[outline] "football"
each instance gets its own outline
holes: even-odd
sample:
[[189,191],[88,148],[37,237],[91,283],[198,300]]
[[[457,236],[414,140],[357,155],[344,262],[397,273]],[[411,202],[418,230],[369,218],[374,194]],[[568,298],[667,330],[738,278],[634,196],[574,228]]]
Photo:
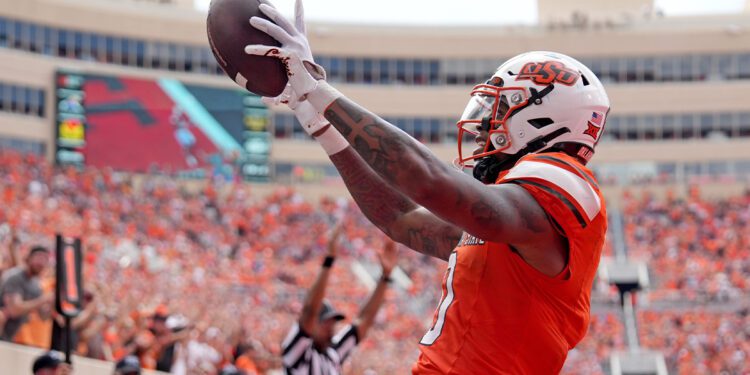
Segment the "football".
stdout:
[[280,43],[265,33],[251,26],[248,20],[254,16],[269,19],[259,10],[260,0],[212,0],[209,9],[207,19],[207,33],[210,46],[216,60],[228,76],[238,84],[249,91],[262,96],[271,97],[278,96],[284,89],[288,80],[283,64],[276,58],[271,57],[247,55],[244,51],[245,45],[256,44],[280,46]]

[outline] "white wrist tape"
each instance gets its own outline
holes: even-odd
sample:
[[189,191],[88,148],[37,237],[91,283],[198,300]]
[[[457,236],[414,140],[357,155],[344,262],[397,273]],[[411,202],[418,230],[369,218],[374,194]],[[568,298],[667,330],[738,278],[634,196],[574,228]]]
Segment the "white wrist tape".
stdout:
[[322,147],[328,155],[333,155],[342,151],[350,145],[345,138],[339,133],[339,131],[332,126],[329,126],[324,132],[315,138],[321,145]]
[[316,112],[312,105],[307,102],[301,102],[298,107],[294,111],[295,115],[306,133],[311,136],[320,130],[328,124],[328,121],[323,116]]
[[318,112],[322,113],[337,99],[343,96],[343,94],[331,86],[324,80],[319,80],[316,88],[307,94],[307,99]]

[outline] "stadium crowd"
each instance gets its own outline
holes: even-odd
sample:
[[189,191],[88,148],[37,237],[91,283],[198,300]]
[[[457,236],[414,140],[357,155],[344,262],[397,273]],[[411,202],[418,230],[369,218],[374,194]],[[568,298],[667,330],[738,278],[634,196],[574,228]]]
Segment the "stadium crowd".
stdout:
[[702,199],[699,188],[694,187],[689,191],[687,199],[680,199],[670,194],[660,199],[649,193],[640,195],[626,194],[623,201],[624,231],[629,257],[644,260],[649,264],[651,285],[643,301],[654,306],[666,306],[665,309],[644,309],[638,314],[639,336],[643,346],[664,350],[668,367],[680,374],[709,373],[744,374],[750,367],[750,300],[747,295],[750,290],[750,192],[719,200]]
[[664,353],[668,368],[675,369],[677,374],[746,374],[750,366],[750,315],[747,309],[741,309],[735,312],[726,312],[703,310],[683,311],[685,310],[644,311],[639,314],[641,344],[650,348],[660,348]]
[[658,271],[651,274],[652,282],[650,300],[690,300],[696,302],[728,301],[746,298],[750,289],[750,191],[741,195],[718,201],[709,201],[701,198],[699,190],[693,187],[689,199],[678,199],[670,195],[663,199],[657,199],[648,193],[637,197],[628,193],[624,199],[623,212],[625,223],[625,237],[629,257],[647,261],[651,269]]
[[[211,373],[230,361],[250,373],[278,367],[279,345],[299,310],[305,288],[317,271],[328,228],[341,219],[346,220],[347,242],[341,246],[344,260],[335,268],[329,294],[337,308],[352,317],[368,292],[364,284],[354,281],[346,260],[377,265],[374,248],[379,248],[382,239],[347,200],[322,200],[315,208],[291,190],[280,189],[276,194],[258,200],[249,185],[235,185],[219,191],[212,186],[192,191],[171,179],[122,175],[106,170],[59,169],[30,154],[0,153],[3,207],[0,218],[5,225],[3,264],[5,269],[22,262],[28,251],[23,244],[39,244],[51,248],[55,233],[82,237],[84,242],[84,279],[91,297],[92,318],[79,328],[78,353],[96,358],[117,359],[131,352],[139,356],[144,367],[169,370],[178,365]],[[370,368],[388,372],[407,368],[416,355],[415,340],[420,336],[437,301],[442,270],[438,262],[403,251],[402,269],[411,277],[412,287],[388,298],[426,301],[424,311],[404,311],[396,308],[397,303],[387,303],[377,325],[360,349],[371,354],[355,358],[351,366],[358,373]],[[32,313],[13,339],[18,343],[49,347],[52,320],[42,318],[51,310],[49,305]],[[50,266],[40,282],[47,294],[54,288]],[[187,350],[177,353],[171,349],[177,341]]]
[[[61,169],[36,156],[0,150],[0,273],[7,276],[13,266],[23,265],[32,246],[40,245],[52,250],[55,233],[82,237],[84,245],[84,282],[87,293],[86,317],[73,325],[77,333],[76,352],[97,359],[117,360],[134,353],[145,367],[181,373],[214,374],[230,363],[250,375],[280,368],[280,343],[299,313],[304,294],[318,271],[330,228],[337,222],[345,221],[345,237],[327,294],[333,305],[351,318],[370,291],[352,270],[356,262],[369,269],[377,264],[376,253],[383,239],[349,200],[329,197],[313,204],[291,189],[281,188],[266,197],[254,193],[252,185],[231,183],[209,184],[188,184],[158,175],[127,175],[104,169]],[[432,313],[439,300],[444,263],[403,249],[399,265],[412,284],[389,291],[384,306],[372,330],[345,368],[347,373],[407,373],[417,355],[417,343],[431,322]],[[747,275],[747,235],[728,228],[724,219],[696,221],[692,204],[667,206],[654,200],[627,200],[627,241],[634,254],[650,254],[664,276],[658,283],[690,293],[699,290],[694,284],[709,280],[716,267],[693,273],[691,282],[679,267],[700,252],[677,236],[678,231],[661,222],[668,216],[693,227],[695,239],[707,231],[718,231],[731,246],[724,246],[723,252],[734,260],[721,265],[730,280]],[[707,366],[739,355],[724,342],[718,347],[714,320],[692,319],[698,339],[680,335],[676,315],[641,312],[645,322],[640,332],[646,346],[672,348],[669,357],[672,365],[689,366],[689,360],[705,359]],[[571,353],[564,369],[565,374],[601,374],[610,351],[624,349],[625,333],[618,314],[594,309],[588,335]],[[54,317],[49,296],[55,285],[50,264],[40,276],[43,302],[31,312],[12,340],[23,344],[49,348]],[[747,212],[739,208],[748,196],[728,205],[697,204],[706,215],[731,216],[734,223],[747,222]],[[701,242],[715,247],[701,255],[705,262],[720,261],[719,246],[707,239]],[[681,247],[671,251],[655,245],[663,235]],[[746,317],[721,326],[739,330],[749,322]],[[731,282],[732,287],[743,292],[745,285]],[[690,344],[694,342],[703,349],[700,353]]]

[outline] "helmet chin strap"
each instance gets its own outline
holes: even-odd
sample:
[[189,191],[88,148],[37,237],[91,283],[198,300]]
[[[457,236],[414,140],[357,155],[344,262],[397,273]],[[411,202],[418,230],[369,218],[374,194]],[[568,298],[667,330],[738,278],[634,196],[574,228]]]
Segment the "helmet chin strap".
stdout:
[[495,182],[500,172],[511,167],[520,158],[513,155],[508,159],[501,161],[498,160],[492,156],[489,156],[482,158],[476,162],[472,170],[473,176],[476,179],[485,184],[491,184]]
[[485,184],[491,184],[495,183],[500,173],[511,168],[521,158],[529,153],[533,153],[547,146],[549,142],[562,135],[571,132],[567,127],[558,129],[551,133],[537,138],[528,143],[523,149],[503,160],[499,160],[492,155],[487,156],[477,161],[472,171],[474,178]]

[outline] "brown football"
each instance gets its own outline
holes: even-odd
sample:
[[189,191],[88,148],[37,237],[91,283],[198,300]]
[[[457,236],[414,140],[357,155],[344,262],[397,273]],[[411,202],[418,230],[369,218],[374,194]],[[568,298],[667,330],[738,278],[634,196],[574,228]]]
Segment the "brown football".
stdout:
[[277,59],[272,57],[246,55],[244,51],[245,45],[256,44],[280,46],[280,43],[265,33],[251,26],[249,22],[250,17],[256,16],[268,19],[259,9],[260,0],[212,0],[209,9],[207,19],[207,30],[209,43],[214,56],[227,75],[238,84],[244,88],[258,95],[269,97],[278,96],[284,89],[288,80],[283,64]]

